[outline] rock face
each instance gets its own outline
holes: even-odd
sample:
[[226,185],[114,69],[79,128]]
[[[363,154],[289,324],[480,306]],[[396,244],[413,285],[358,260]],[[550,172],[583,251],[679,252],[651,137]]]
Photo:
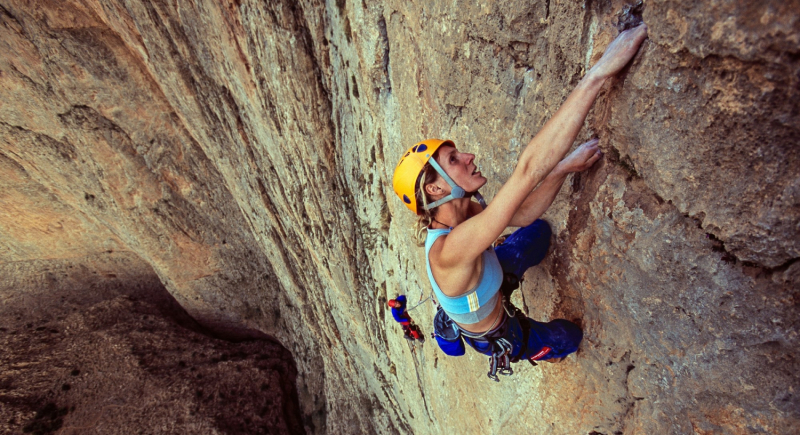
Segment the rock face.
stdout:
[[303,432],[295,386],[296,370],[289,352],[274,341],[261,339],[235,343],[208,336],[178,305],[144,263],[127,254],[101,254],[75,262],[70,260],[11,263],[0,266],[3,275],[15,278],[3,280],[0,310],[0,340],[3,350],[0,362],[0,433],[97,433],[118,434],[141,433],[248,433],[293,434]]
[[[758,433],[787,433],[800,424],[797,302],[800,277],[800,152],[796,145],[800,127],[800,2],[683,2],[652,0],[637,6],[616,0],[596,2],[427,2],[289,1],[0,1],[0,262],[35,267],[64,261],[91,266],[101,254],[125,254],[142,280],[158,279],[195,320],[232,335],[253,328],[277,338],[292,352],[298,368],[297,391],[305,430],[310,433]],[[599,136],[606,157],[591,170],[569,180],[546,216],[556,233],[549,259],[528,273],[515,302],[536,319],[580,318],[586,334],[581,350],[558,366],[518,366],[515,375],[496,385],[485,377],[485,358],[472,352],[461,358],[444,357],[431,341],[409,348],[385,307],[386,299],[403,292],[416,302],[429,296],[420,250],[411,243],[412,217],[390,190],[391,173],[402,151],[423,137],[447,137],[477,157],[490,181],[483,193],[490,198],[512,171],[519,152],[562,101],[631,15],[648,24],[650,37],[630,67],[604,88],[579,139]],[[410,314],[428,331],[434,308],[428,301]]]

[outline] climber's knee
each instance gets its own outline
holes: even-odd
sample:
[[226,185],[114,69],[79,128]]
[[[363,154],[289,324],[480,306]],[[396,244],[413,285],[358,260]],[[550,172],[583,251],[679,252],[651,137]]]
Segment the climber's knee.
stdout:
[[550,224],[546,221],[541,219],[537,219],[534,223],[540,225],[541,237],[546,239],[549,245],[549,242],[550,238],[552,234],[552,230]]

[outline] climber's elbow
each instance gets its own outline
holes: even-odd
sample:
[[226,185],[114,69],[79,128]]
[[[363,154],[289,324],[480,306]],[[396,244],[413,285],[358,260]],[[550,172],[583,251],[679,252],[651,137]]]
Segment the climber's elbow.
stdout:
[[529,158],[520,161],[516,167],[515,174],[520,181],[532,190],[537,185],[546,177],[550,170],[545,166],[541,160],[537,159]]

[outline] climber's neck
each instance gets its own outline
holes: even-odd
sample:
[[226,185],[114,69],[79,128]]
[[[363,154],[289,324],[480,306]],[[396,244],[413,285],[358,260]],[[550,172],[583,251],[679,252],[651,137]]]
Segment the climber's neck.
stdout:
[[438,207],[431,228],[440,229],[454,228],[461,223],[470,218],[471,203],[470,198],[460,198],[448,202]]

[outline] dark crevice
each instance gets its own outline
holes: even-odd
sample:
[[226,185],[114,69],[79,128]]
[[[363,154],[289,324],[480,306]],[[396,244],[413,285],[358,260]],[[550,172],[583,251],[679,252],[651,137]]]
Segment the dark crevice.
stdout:
[[272,120],[279,137],[283,137],[283,130],[281,122],[276,105],[273,103],[273,99],[265,86],[262,82],[262,90],[263,88],[266,94],[264,100],[265,106],[269,115]]
[[706,237],[712,242],[712,251],[722,254],[721,259],[724,262],[731,264],[736,264],[737,258],[725,249],[724,242],[711,233],[706,233]]
[[[616,148],[612,147],[608,154],[610,162],[614,163],[620,166],[628,175],[628,181],[634,178],[641,178],[629,156],[622,156]],[[663,199],[660,201],[663,202]]]
[[754,262],[744,261],[741,262],[744,267],[756,268],[760,270],[764,275],[768,277],[772,276],[772,274],[785,272],[787,270],[800,259],[800,257],[796,257],[788,260],[782,264],[774,267],[767,267]]
[[629,380],[630,374],[636,367],[631,360],[631,355],[629,350],[622,358],[621,362],[626,363],[624,383],[625,392],[625,396],[619,399],[625,403],[626,403],[625,410],[621,413],[619,422],[620,426],[619,431],[615,431],[614,434],[621,434],[625,432],[625,429],[633,416],[633,411],[635,406],[635,402],[642,400],[631,395],[630,390],[630,382]]
[[10,70],[13,74],[17,75],[19,79],[26,82],[33,88],[38,90],[44,94],[49,98],[58,98],[53,92],[51,87],[48,85],[40,84],[35,81],[29,76],[25,74],[21,71],[13,64],[9,64]]
[[[710,240],[712,244],[712,251],[721,254],[722,261],[732,265],[740,264],[744,267],[756,269],[758,276],[763,274],[766,278],[770,278],[775,272],[780,273],[785,271],[792,265],[800,259],[800,257],[792,258],[786,261],[782,264],[774,267],[768,267],[756,262],[746,261],[742,260],[737,257],[726,248],[725,243],[714,234],[707,232],[705,237]],[[696,220],[698,227],[702,229],[702,220]],[[688,218],[692,218],[685,215]]]
[[383,85],[383,90],[388,93],[392,92],[391,78],[389,73],[390,61],[390,46],[388,38],[388,32],[385,17],[381,16],[378,22],[378,28],[380,36],[380,40],[382,51],[381,59],[385,81]]
[[642,14],[644,9],[644,4],[642,0],[639,0],[637,3],[626,5],[618,15],[616,26],[619,32],[622,32],[637,26],[643,22]]
[[347,42],[350,43],[352,42],[352,29],[349,17],[345,17],[344,22],[343,31],[344,31]]
[[18,171],[28,177],[27,171],[25,169],[22,165],[2,152],[0,152],[0,161],[4,161],[11,165],[12,166]]
[[[758,275],[762,274],[767,278],[771,277],[773,273],[786,271],[790,266],[800,258],[800,257],[790,259],[778,266],[772,267],[768,267],[757,262],[745,261],[740,259],[726,248],[725,242],[716,235],[706,231],[706,237],[710,240],[712,244],[711,248],[713,252],[719,253],[721,256],[720,260],[731,265],[735,265],[740,264],[745,267],[756,269]],[[635,168],[629,156],[621,156],[619,151],[615,148],[611,147],[607,154],[608,161],[616,164],[620,167],[628,174],[627,181],[630,181],[636,178],[641,179],[641,177]],[[672,207],[687,220],[691,221],[693,226],[704,231],[704,225],[705,213],[700,212],[693,216],[678,210],[677,206],[673,204],[671,200],[666,201],[652,189],[648,189],[647,194],[652,195],[659,205],[668,204]],[[573,192],[577,189],[573,180]]]
[[352,83],[352,94],[354,98],[358,99],[360,96],[357,83],[355,76],[356,75],[351,75]]
[[20,21],[12,14],[2,5],[0,5],[0,16],[5,15],[9,17],[21,28],[22,28]]
[[344,15],[346,12],[346,0],[336,0],[336,2],[335,3],[339,13],[339,15]]

